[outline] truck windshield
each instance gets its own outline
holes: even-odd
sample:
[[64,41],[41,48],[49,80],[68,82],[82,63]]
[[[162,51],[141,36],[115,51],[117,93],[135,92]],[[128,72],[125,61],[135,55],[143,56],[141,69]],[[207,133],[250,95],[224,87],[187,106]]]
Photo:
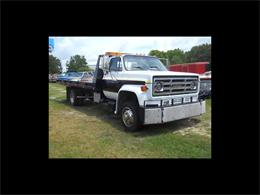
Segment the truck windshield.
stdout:
[[148,70],[155,71],[165,71],[167,70],[165,66],[164,66],[160,60],[155,57],[145,56],[125,55],[124,58],[125,69],[129,71],[137,71],[135,70],[144,71]]

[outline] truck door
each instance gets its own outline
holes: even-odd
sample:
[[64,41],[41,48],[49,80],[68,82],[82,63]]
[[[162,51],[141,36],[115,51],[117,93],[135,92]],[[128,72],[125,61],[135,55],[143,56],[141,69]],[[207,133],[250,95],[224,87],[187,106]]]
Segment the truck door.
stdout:
[[109,63],[109,70],[108,72],[103,78],[104,83],[103,88],[103,92],[106,97],[107,98],[116,100],[117,98],[117,94],[121,86],[120,83],[119,76],[119,72],[123,71],[122,70],[122,65],[121,58],[119,57],[112,57]]

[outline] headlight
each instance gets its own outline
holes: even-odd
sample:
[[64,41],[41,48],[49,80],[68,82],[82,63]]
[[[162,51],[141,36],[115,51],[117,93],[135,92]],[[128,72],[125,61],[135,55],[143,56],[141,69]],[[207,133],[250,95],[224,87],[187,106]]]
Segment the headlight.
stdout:
[[192,90],[196,90],[197,88],[197,82],[193,81],[192,80],[190,87]]
[[154,85],[154,89],[156,92],[163,91],[163,84],[160,82],[156,82]]

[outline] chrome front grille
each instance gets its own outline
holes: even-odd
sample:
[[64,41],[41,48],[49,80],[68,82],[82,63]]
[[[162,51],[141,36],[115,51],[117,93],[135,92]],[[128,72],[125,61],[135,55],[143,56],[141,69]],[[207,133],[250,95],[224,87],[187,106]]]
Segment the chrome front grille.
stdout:
[[[196,76],[175,76],[169,77],[155,76],[153,79],[153,96],[157,96],[174,95],[181,94],[196,93],[198,90],[198,77]],[[163,90],[161,91],[156,91],[154,87],[157,82],[160,82],[162,85],[163,86]],[[192,89],[192,85],[194,85],[195,83],[196,89]]]

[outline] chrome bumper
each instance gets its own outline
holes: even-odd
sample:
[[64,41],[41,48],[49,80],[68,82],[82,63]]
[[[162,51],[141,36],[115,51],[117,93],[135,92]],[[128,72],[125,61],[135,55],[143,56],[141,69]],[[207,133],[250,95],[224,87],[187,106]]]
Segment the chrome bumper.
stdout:
[[144,111],[144,124],[155,124],[164,123],[177,120],[191,117],[200,115],[204,113],[205,113],[206,108],[205,101],[194,103],[188,104],[184,104],[176,106],[165,107],[153,108],[145,108]]

